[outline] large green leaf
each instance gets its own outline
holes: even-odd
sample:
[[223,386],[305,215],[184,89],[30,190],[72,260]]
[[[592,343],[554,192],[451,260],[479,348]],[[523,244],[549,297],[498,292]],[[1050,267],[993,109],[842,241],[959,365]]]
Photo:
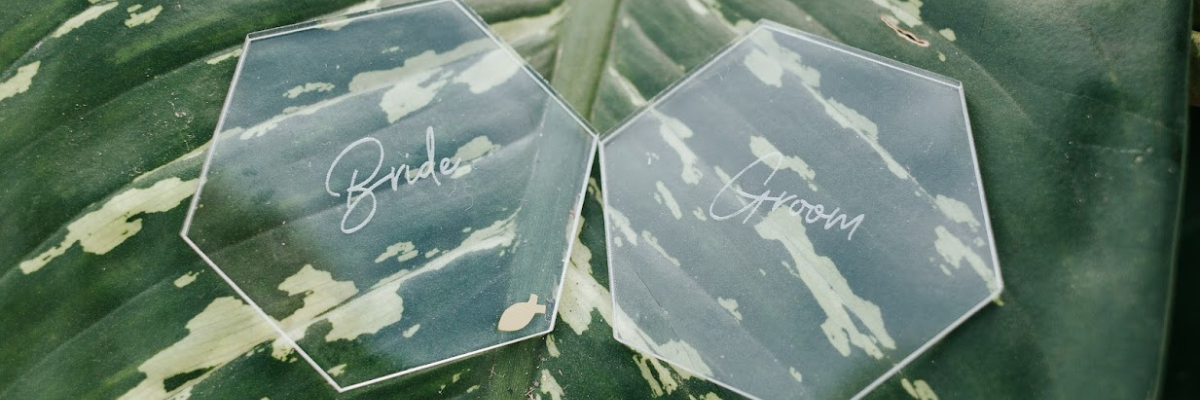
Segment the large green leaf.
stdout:
[[[1125,0],[1042,2],[852,0],[485,0],[469,2],[601,130],[606,129],[734,38],[750,21],[767,17],[964,81],[1007,289],[1001,305],[989,307],[871,395],[876,398],[1143,398],[1156,396],[1164,341],[1183,151],[1188,2],[1178,0],[1149,4]],[[206,2],[48,0],[10,2],[0,16],[0,252],[0,398],[303,398],[337,396],[306,364],[272,345],[274,334],[178,239],[187,184],[195,179],[234,68],[238,45],[246,32],[314,18],[355,5],[347,0],[234,0]],[[611,339],[599,186],[591,185],[555,333],[416,375],[341,395],[358,398],[738,398],[734,394],[631,351]]]

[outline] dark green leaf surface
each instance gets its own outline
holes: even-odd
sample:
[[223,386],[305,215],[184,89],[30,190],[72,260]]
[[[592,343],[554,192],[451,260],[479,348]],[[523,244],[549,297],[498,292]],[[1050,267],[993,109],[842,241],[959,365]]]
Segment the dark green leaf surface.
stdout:
[[[1080,3],[909,2],[880,0],[855,2],[720,2],[702,17],[692,6],[699,2],[626,2],[618,26],[629,27],[616,34],[609,60],[618,73],[602,82],[591,116],[601,131],[627,112],[633,99],[650,97],[672,80],[667,71],[689,68],[720,45],[699,43],[728,41],[728,27],[765,16],[964,81],[1007,291],[1002,297],[1004,306],[987,308],[872,396],[901,398],[921,380],[942,398],[1154,398],[1159,379],[1181,170],[1187,39],[1187,2],[1149,6],[1119,1]],[[896,24],[931,44],[922,48],[903,38],[880,18],[917,21],[921,24]],[[696,18],[691,35],[680,35],[666,27],[684,18]]]
[[[538,0],[483,0],[470,3],[603,132],[705,59],[762,16],[964,81],[1006,286],[1002,305],[990,306],[870,396],[878,398],[1155,398],[1162,359],[1183,150],[1188,4],[1179,0],[1148,4],[1126,0],[1079,2],[900,1]],[[0,13],[0,246],[0,399],[214,398],[328,398],[336,395],[309,366],[273,345],[274,335],[177,236],[187,203],[180,194],[197,175],[236,62],[235,52],[244,33],[322,16],[353,5],[352,1],[236,0],[217,2],[14,1]],[[735,395],[628,350],[611,339],[601,211],[593,184],[582,215],[585,221],[567,278],[557,330],[552,334],[406,378],[344,394],[348,398],[620,398],[733,399]],[[925,48],[902,36],[883,19],[928,44]]]

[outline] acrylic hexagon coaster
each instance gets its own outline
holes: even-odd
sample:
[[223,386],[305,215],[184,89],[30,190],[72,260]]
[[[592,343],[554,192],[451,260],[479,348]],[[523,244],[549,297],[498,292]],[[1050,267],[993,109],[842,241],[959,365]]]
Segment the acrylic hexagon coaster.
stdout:
[[303,358],[341,392],[549,332],[553,328],[565,268],[596,141],[594,132],[516,54],[487,29],[479,17],[457,1],[441,0],[389,8],[327,21],[282,28],[249,35],[193,203],[181,234],[198,253],[280,332],[279,357]]
[[620,342],[750,397],[759,399],[854,398],[865,394],[998,295],[1002,286],[960,82],[775,24],[766,21],[655,99],[602,140],[601,150],[615,336]]

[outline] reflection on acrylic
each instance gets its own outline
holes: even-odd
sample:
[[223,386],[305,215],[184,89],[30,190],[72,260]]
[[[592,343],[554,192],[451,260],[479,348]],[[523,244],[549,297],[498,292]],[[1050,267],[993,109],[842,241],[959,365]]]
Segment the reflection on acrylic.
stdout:
[[247,39],[203,178],[183,231],[184,238],[283,336],[275,345],[278,359],[309,362],[338,390],[348,390],[551,331],[595,142],[595,135],[520,58],[490,33],[480,19],[458,1],[441,0],[413,4],[254,34]]
[[1001,286],[960,83],[766,21],[658,98],[603,139],[602,152],[615,337],[624,343],[754,399],[849,398],[860,396],[1000,293]]

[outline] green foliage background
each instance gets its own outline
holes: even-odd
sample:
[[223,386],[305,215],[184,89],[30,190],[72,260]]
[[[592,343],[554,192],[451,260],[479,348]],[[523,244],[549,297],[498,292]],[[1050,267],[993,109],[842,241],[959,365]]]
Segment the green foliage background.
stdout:
[[[1073,0],[1028,2],[973,0],[481,0],[469,2],[602,132],[737,36],[738,27],[765,17],[964,81],[1007,291],[1002,306],[990,306],[868,397],[873,398],[1152,398],[1158,395],[1164,355],[1184,153],[1189,4],[1185,1]],[[214,58],[238,47],[245,33],[327,15],[354,5],[358,0],[228,0],[199,2],[176,0],[46,0],[6,2],[0,9],[0,83],[0,132],[0,358],[0,399],[96,399],[120,397],[147,380],[147,361],[201,329],[187,324],[216,299],[234,295],[177,236],[186,207],[180,205],[163,212],[112,216],[138,222],[139,230],[102,255],[73,244],[43,268],[27,275],[19,265],[71,237],[73,221],[95,212],[117,196],[167,178],[195,179],[203,157],[183,157],[209,141],[236,62]],[[734,399],[738,396],[640,356],[612,340],[602,297],[580,300],[591,305],[591,323],[581,333],[562,323],[550,337],[525,342],[387,384],[337,395],[306,364],[272,358],[270,339],[224,355],[202,351],[227,337],[213,333],[189,357],[165,361],[181,373],[161,379],[162,390],[181,398],[441,398]],[[603,287],[606,283],[601,205],[589,196],[580,238],[591,258],[578,257],[575,267]],[[931,45],[915,46],[881,21],[883,16],[911,21],[902,27]],[[203,329],[235,335],[264,322],[248,319]],[[98,6],[106,10],[61,36],[62,27]],[[128,27],[127,18],[162,6],[153,22]],[[11,79],[36,62],[37,71],[26,89]],[[605,294],[575,282],[565,296]],[[173,283],[182,275],[199,272],[196,281],[180,289]]]

